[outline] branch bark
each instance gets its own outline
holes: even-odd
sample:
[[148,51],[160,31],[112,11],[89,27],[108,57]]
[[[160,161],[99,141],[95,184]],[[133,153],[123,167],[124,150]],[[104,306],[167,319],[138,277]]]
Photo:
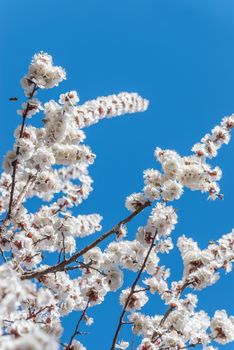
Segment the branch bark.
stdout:
[[3,222],[2,226],[0,228],[0,233],[4,233],[10,223],[12,216],[16,213],[23,201],[29,189],[35,180],[37,176],[29,175],[28,179],[25,185],[15,202],[15,203],[12,204],[11,212],[10,216],[7,216]]
[[[8,209],[7,218],[10,219],[12,210],[14,193],[16,181],[16,174],[18,162],[17,158],[20,152],[20,147],[18,146],[16,150],[16,157],[15,161],[11,164],[13,165],[12,180],[11,188],[9,205]],[[22,138],[23,133],[24,131],[27,115],[30,109],[30,101],[33,97],[37,89],[37,85],[35,84],[33,89],[29,97],[27,104],[22,116],[22,122],[19,137],[19,139]]]
[[[10,196],[8,209],[5,220],[4,220],[2,225],[0,229],[0,232],[4,232],[10,222],[12,216],[12,212],[14,204],[14,194],[16,182],[16,174],[17,170],[18,160],[17,158],[20,152],[20,147],[18,146],[16,150],[16,158],[12,163],[13,170],[12,171],[12,180],[10,192]],[[38,88],[36,84],[34,84],[34,88],[29,96],[27,104],[25,109],[22,115],[22,121],[20,130],[19,139],[22,138],[26,122],[27,115],[30,110],[30,101],[33,97],[35,93]]]
[[[166,320],[170,314],[174,309],[175,307],[172,305],[170,305],[168,309],[164,315],[160,322],[160,324],[161,328],[164,324]],[[188,281],[186,280],[179,291],[177,295],[178,299],[180,297],[182,293],[192,282],[193,281]]]
[[135,288],[138,282],[145,267],[150,254],[154,246],[155,240],[158,232],[156,229],[156,231],[153,237],[152,236],[152,241],[150,247],[148,251],[141,267],[138,273],[136,278],[133,283],[129,294],[124,305],[122,312],[120,316],[118,325],[114,336],[110,350],[114,350],[115,349],[116,341],[117,343],[119,333],[123,324],[124,324],[123,320],[127,310],[127,307],[132,296],[134,294]]
[[65,267],[70,264],[76,262],[77,259],[82,256],[90,250],[95,247],[100,243],[113,234],[118,232],[121,226],[121,225],[125,224],[129,222],[147,207],[151,205],[151,201],[148,201],[142,205],[135,211],[127,217],[119,222],[119,223],[102,235],[97,239],[78,252],[76,253],[68,259],[61,262],[55,265],[50,267],[43,270],[38,270],[31,272],[24,273],[21,277],[22,280],[34,278],[38,278],[41,276],[46,275],[50,273],[54,273],[59,271],[63,271],[67,268]]
[[78,321],[75,329],[70,339],[69,343],[65,348],[65,350],[71,350],[72,343],[75,337],[75,336],[79,334],[79,327],[81,322],[85,316],[89,305],[89,301],[88,301],[86,306],[82,312],[82,313]]

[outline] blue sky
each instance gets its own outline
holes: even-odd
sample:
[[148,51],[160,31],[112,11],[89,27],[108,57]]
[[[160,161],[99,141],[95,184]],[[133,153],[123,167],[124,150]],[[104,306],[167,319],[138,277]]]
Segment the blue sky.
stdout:
[[[48,52],[54,57],[55,63],[67,69],[67,80],[57,88],[50,91],[42,91],[39,95],[42,101],[58,97],[61,92],[76,89],[79,93],[82,102],[97,96],[123,91],[136,91],[150,100],[150,107],[147,113],[104,121],[87,130],[87,142],[98,156],[90,171],[94,181],[95,190],[79,210],[83,213],[99,212],[104,218],[104,230],[111,227],[128,214],[123,204],[127,195],[142,188],[142,170],[151,167],[158,167],[153,158],[153,152],[156,147],[175,149],[183,155],[189,154],[191,146],[223,118],[234,111],[234,2],[230,0],[78,0],[2,0],[0,6],[0,16],[1,56],[0,61],[1,79],[0,94],[2,118],[0,144],[1,159],[11,146],[13,130],[20,121],[16,111],[24,98],[19,81],[26,71],[33,54],[41,50]],[[210,202],[200,193],[187,191],[181,200],[174,205],[178,208],[179,222],[173,234],[174,242],[181,233],[194,237],[204,249],[210,240],[217,239],[224,233],[230,232],[233,225],[233,198],[234,194],[233,163],[234,141],[228,147],[224,146],[213,163],[224,170],[221,185],[225,201]],[[118,305],[118,293],[108,295],[105,303],[90,312],[97,316],[88,336],[83,335],[81,340],[89,350],[109,348],[120,309]],[[215,309],[225,308],[234,315],[233,298],[234,274],[228,274],[215,285],[199,293],[200,299],[199,308],[203,308],[212,315]],[[163,257],[163,262],[172,268],[175,278],[180,278],[182,264],[177,251],[170,256]],[[137,226],[145,223],[146,218],[144,214],[129,226],[129,236],[134,237]],[[146,310],[155,313],[165,310],[156,296]],[[72,314],[66,321],[66,338],[70,335],[78,314]],[[15,103],[7,101],[10,96],[17,96],[20,101]],[[223,348],[229,350],[234,348],[231,344]]]

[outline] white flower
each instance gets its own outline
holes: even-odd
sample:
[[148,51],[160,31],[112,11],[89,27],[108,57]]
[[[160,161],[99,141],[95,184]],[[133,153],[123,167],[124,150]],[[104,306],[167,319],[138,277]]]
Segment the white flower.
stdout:
[[143,172],[144,181],[145,185],[153,185],[155,187],[160,187],[161,185],[161,174],[158,170],[152,169],[148,169]]
[[225,310],[220,310],[216,311],[212,320],[211,321],[211,325],[212,335],[218,343],[223,344],[229,343],[230,342],[234,340],[234,317],[229,318]]
[[95,100],[88,101],[84,104],[76,108],[75,121],[79,128],[83,128],[91,125],[96,123],[100,120],[106,117],[109,118],[122,115],[128,113],[132,113],[141,112],[145,111],[148,107],[148,101],[140,96],[136,93],[131,93],[123,92],[116,95],[110,95],[106,97],[99,97]]
[[141,343],[137,348],[137,350],[157,350],[156,346],[150,341],[152,340],[148,338],[144,338]]
[[110,290],[115,291],[121,287],[123,283],[123,273],[119,268],[112,266],[109,270],[105,270],[105,271],[107,275],[106,280],[107,284],[110,289]]
[[22,106],[22,110],[18,110],[17,112],[18,114],[23,116],[24,114],[28,117],[26,118],[31,118],[32,116],[33,115],[37,113],[41,110],[43,110],[43,108],[40,101],[38,99],[34,98],[32,99],[30,99],[27,103],[23,103]]
[[60,96],[59,103],[63,105],[66,104],[72,106],[73,106],[77,103],[79,102],[79,96],[78,96],[76,91],[71,91],[64,94],[61,94]]
[[168,286],[166,282],[162,279],[159,280],[155,277],[151,277],[153,278],[147,278],[142,282],[148,286],[151,293],[154,294],[157,292],[160,294],[161,294],[167,290],[168,288]]
[[[151,214],[148,221],[148,226],[152,226],[152,227],[155,231],[155,228],[160,236],[165,236],[169,235],[172,230],[174,229],[175,225],[177,222],[177,215],[173,207],[171,206],[167,206],[163,204],[159,203],[157,203],[155,207],[152,209]],[[152,233],[152,228],[151,231]]]
[[161,188],[162,194],[162,198],[166,201],[172,201],[180,198],[183,192],[183,187],[180,183],[175,180],[172,180],[170,179],[164,182],[163,183]]
[[71,345],[71,349],[74,350],[86,350],[86,348],[77,340],[73,340]]
[[137,210],[138,209],[145,204],[146,204],[147,201],[145,197],[142,193],[134,193],[132,194],[126,198],[126,200],[125,205],[128,210],[133,211]]
[[[144,289],[143,291],[141,287],[137,285],[135,288],[134,292],[131,296],[128,302],[127,306],[127,310],[131,310],[131,311],[140,309],[147,303],[148,299],[148,298]],[[120,303],[121,305],[125,305],[125,303],[127,300],[129,296],[129,294],[131,290],[132,289],[128,288],[124,290],[122,290],[120,297]]]
[[115,348],[118,349],[124,350],[128,348],[129,344],[129,343],[122,340],[120,343],[115,345]]
[[52,61],[52,57],[46,53],[41,52],[41,53],[34,55],[34,56],[30,65],[28,74],[27,79],[33,81],[38,87],[43,88],[51,88],[58,85],[62,80],[66,79],[66,74],[63,68],[61,67],[53,66]]
[[123,224],[121,224],[118,231],[116,235],[116,239],[119,241],[125,238],[127,234],[127,226]]

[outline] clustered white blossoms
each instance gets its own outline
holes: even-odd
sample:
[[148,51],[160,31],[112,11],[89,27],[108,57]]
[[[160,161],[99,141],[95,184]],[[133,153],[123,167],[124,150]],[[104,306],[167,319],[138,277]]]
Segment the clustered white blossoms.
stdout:
[[[211,317],[203,310],[197,311],[197,295],[192,293],[183,294],[185,289],[200,290],[218,281],[220,268],[230,273],[234,256],[234,231],[209,244],[208,249],[201,250],[196,242],[184,236],[179,237],[177,244],[185,264],[182,280],[169,283],[170,270],[160,263],[160,254],[170,253],[174,246],[171,236],[178,219],[176,210],[167,202],[177,200],[182,196],[184,187],[208,193],[210,199],[222,198],[218,184],[222,174],[218,167],[211,168],[206,159],[216,156],[218,149],[229,142],[231,130],[234,126],[234,116],[227,117],[198,143],[192,148],[193,154],[182,158],[176,151],[156,149],[155,157],[161,164],[161,170],[151,169],[144,170],[144,186],[142,192],[132,194],[126,198],[126,206],[132,213],[112,229],[94,239],[80,250],[80,239],[100,231],[102,217],[97,213],[73,215],[72,208],[81,204],[89,195],[92,190],[92,180],[87,169],[95,161],[95,154],[84,142],[86,136],[83,129],[103,119],[146,110],[149,102],[135,93],[123,93],[98,98],[79,105],[79,97],[75,90],[62,94],[58,101],[51,100],[43,105],[35,96],[39,89],[53,88],[66,78],[65,69],[53,65],[51,56],[42,52],[34,56],[27,73],[21,82],[28,100],[18,112],[22,117],[22,124],[14,131],[15,141],[13,149],[7,153],[3,165],[4,171],[0,178],[0,213],[2,217],[0,248],[2,263],[0,267],[0,349],[5,350],[57,350],[61,348],[68,350],[86,350],[85,346],[78,340],[80,323],[84,321],[90,327],[94,320],[88,316],[89,308],[102,303],[107,293],[119,290],[123,286],[125,269],[136,273],[135,283],[120,291],[120,303],[123,309],[112,344],[111,349],[130,349],[131,344],[125,340],[119,340],[122,324],[130,324],[133,333],[142,338],[137,350],[178,350],[201,344],[204,350],[215,350],[215,342],[225,344],[234,340],[234,318],[228,316],[225,310],[219,310]],[[61,342],[63,331],[61,319],[73,311],[78,311],[80,316],[69,341],[65,343]],[[139,312],[156,292],[166,306],[165,314],[149,316]],[[134,237],[131,241],[127,235],[127,223],[146,208],[151,206],[151,211],[145,225],[138,228]],[[43,127],[28,126],[28,119],[39,112],[43,113]],[[36,211],[31,213],[25,205],[27,199],[37,197],[42,201]],[[102,249],[97,245],[113,234],[117,238]],[[48,266],[45,259],[51,252],[55,258],[54,265]]]

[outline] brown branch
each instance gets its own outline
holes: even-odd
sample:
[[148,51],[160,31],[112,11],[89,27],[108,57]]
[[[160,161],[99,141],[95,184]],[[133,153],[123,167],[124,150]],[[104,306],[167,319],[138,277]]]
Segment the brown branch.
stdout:
[[[177,293],[177,298],[179,298],[185,289],[190,285],[194,283],[194,280],[190,280],[186,279],[184,283],[180,289]],[[164,315],[160,322],[160,326],[163,326],[166,320],[170,314],[174,309],[175,307],[174,305],[170,305],[168,309]],[[228,261],[232,261],[233,259],[233,257],[230,257],[232,258]],[[224,266],[219,267],[221,268],[224,267]],[[154,336],[153,334],[153,336],[152,339]]]
[[35,245],[36,245],[41,242],[45,240],[48,240],[52,237],[48,235],[44,236],[43,238],[39,239],[32,244]]
[[150,287],[145,287],[147,288],[143,288],[138,290],[134,290],[134,292],[132,293],[136,294],[140,292],[142,292],[146,291],[150,289]]
[[169,307],[162,318],[160,322],[160,324],[161,328],[164,324],[166,320],[170,314],[175,308],[175,307],[174,305],[170,305]]
[[72,256],[68,259],[61,262],[56,265],[46,268],[43,270],[38,270],[30,272],[24,273],[21,277],[22,280],[34,278],[38,278],[39,277],[50,273],[54,273],[60,271],[64,271],[67,265],[76,262],[77,259],[82,256],[90,250],[95,247],[100,243],[113,234],[118,232],[121,226],[121,225],[125,224],[129,222],[147,207],[151,205],[151,201],[148,201],[142,205],[135,211],[127,217],[119,222],[117,225],[112,228],[102,235],[97,239]]
[[25,197],[25,196],[33,183],[36,179],[36,176],[30,174],[26,183],[18,197],[13,206],[12,211],[12,212],[16,212],[19,208],[23,201]]
[[116,341],[117,343],[119,333],[122,326],[124,317],[126,313],[127,309],[129,303],[131,298],[135,291],[135,288],[140,278],[142,273],[145,268],[147,261],[152,250],[154,246],[155,240],[158,232],[156,229],[156,231],[153,237],[152,236],[152,241],[149,248],[145,258],[141,267],[139,271],[135,280],[134,281],[130,290],[130,292],[125,302],[122,312],[120,316],[118,325],[114,336],[110,350],[114,350],[115,349]]
[[5,263],[7,262],[7,260],[1,247],[0,250],[0,251],[2,258]]
[[72,343],[74,339],[76,336],[76,335],[80,334],[79,329],[80,324],[84,317],[85,317],[86,313],[87,310],[89,305],[89,301],[88,301],[86,306],[82,312],[82,313],[79,319],[75,328],[74,332],[71,337],[69,343],[65,348],[65,350],[71,350],[72,348]]
[[[12,162],[13,169],[12,176],[12,183],[11,187],[10,198],[7,216],[8,220],[11,216],[11,214],[13,202],[14,193],[16,181],[16,172],[18,163],[17,156],[19,155],[20,151],[20,147],[18,146],[16,150],[16,157],[15,161]],[[26,107],[22,115],[22,122],[19,137],[19,139],[22,138],[23,133],[24,131],[26,120],[27,115],[30,110],[30,101],[38,88],[36,84],[34,84],[34,87],[30,95],[29,94],[29,99],[27,103]]]
[[[5,230],[11,219],[13,206],[14,198],[14,194],[16,182],[16,174],[18,162],[17,158],[20,153],[20,148],[19,145],[16,149],[16,158],[12,163],[13,170],[12,171],[12,180],[10,193],[10,197],[8,209],[6,216],[6,217],[1,228],[1,233],[4,229]],[[38,88],[36,84],[34,84],[34,87],[31,93],[30,93],[26,107],[22,115],[22,121],[20,130],[19,139],[22,138],[26,122],[27,115],[30,110],[30,101],[33,97],[35,93]]]
[[80,265],[70,266],[72,267],[67,267],[66,266],[65,271],[69,271],[79,269],[84,269],[84,268],[88,270],[90,269],[95,271],[104,276],[105,278],[107,275],[107,274],[92,266],[92,262],[87,264],[82,262],[77,261],[77,263]]
[[[161,320],[159,325],[162,327],[167,319],[168,317],[175,308],[176,306],[172,304],[171,304],[168,308]],[[180,297],[183,292],[187,287],[188,286],[194,282],[192,281],[185,280],[184,284],[182,286],[177,293],[177,297]],[[159,334],[155,331],[152,336],[151,339],[152,342],[156,342],[160,337],[161,339],[162,334]]]
[[133,332],[132,336],[131,349],[132,350],[134,350],[135,346],[135,335]]
[[36,176],[31,175],[30,174],[26,183],[21,192],[16,200],[12,205],[11,214],[10,216],[6,216],[5,220],[4,220],[2,225],[0,228],[0,233],[4,233],[6,229],[10,222],[13,213],[17,212],[17,211],[22,203],[26,194],[30,187],[32,185],[36,178]]
[[26,320],[28,320],[32,318],[34,318],[47,309],[49,310],[51,307],[52,306],[46,306],[41,308],[36,312],[32,312],[32,313],[30,312],[29,316],[27,316]]
[[[174,310],[175,306],[172,304],[171,304],[166,312],[160,322],[160,324],[161,328],[164,324],[166,320],[172,311]],[[192,284],[192,281],[188,281],[186,279],[184,283],[178,292],[177,293],[177,298],[180,297],[180,296],[185,289],[191,284]]]

